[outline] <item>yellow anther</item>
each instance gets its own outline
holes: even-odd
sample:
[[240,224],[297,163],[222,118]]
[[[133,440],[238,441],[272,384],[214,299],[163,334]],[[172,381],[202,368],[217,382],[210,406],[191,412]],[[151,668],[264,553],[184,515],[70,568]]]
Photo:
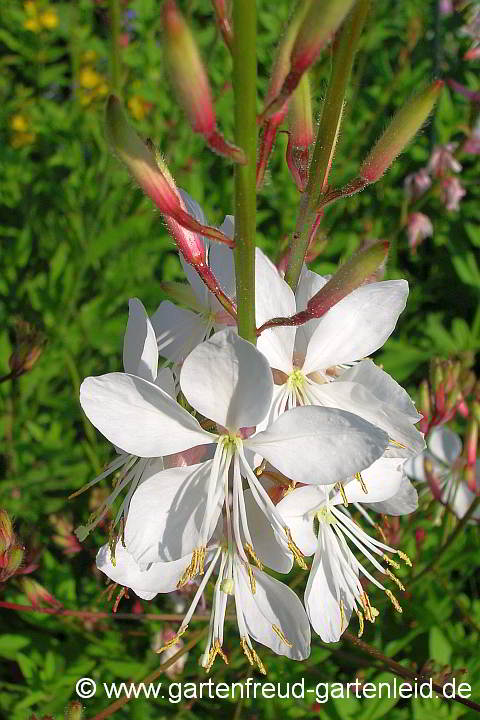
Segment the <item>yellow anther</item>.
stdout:
[[265,469],[267,460],[266,462],[265,458],[260,465],[254,470],[256,476],[259,477],[262,475]]
[[256,590],[256,580],[252,569],[250,565],[248,565],[247,568],[250,584],[252,594],[255,594]]
[[342,633],[345,628],[346,628],[347,624],[346,622],[345,611],[343,600],[340,600],[340,613],[341,625],[340,632]]
[[177,584],[177,589],[188,583],[193,578],[197,575],[204,573],[204,564],[206,548],[205,547],[195,548],[192,554],[192,558],[190,563],[187,567]]
[[250,647],[248,646],[248,642],[246,637],[241,637],[240,642],[241,647],[249,662],[252,667],[255,663],[254,658],[253,658]]
[[366,485],[364,481],[360,472],[356,473],[355,472],[355,477],[360,484],[361,486],[362,491],[366,494],[368,494],[368,490]]
[[254,550],[254,549],[250,543],[245,543],[244,548],[245,550],[250,556],[255,563],[257,567],[261,570],[263,569],[263,565],[262,563],[256,554]]
[[396,598],[390,590],[386,589],[385,592],[387,596],[390,600],[395,609],[400,613],[404,612],[403,611],[401,607]]
[[358,618],[359,624],[358,638],[362,637],[364,630],[364,619],[363,615],[360,611],[356,609],[356,613]]
[[405,591],[405,588],[399,579],[395,576],[393,572],[391,572],[387,567],[386,572],[386,574],[396,583],[400,590]]
[[382,555],[384,561],[389,565],[397,570],[401,569],[400,568],[400,565],[386,554]]
[[162,653],[165,650],[171,647],[176,644],[181,636],[187,631],[188,625],[180,627],[179,631],[164,645],[160,648],[154,651],[158,654]]
[[261,674],[266,675],[267,673],[266,669],[257,653],[256,652],[252,647],[251,649],[251,653],[259,671],[260,671]]
[[387,539],[384,532],[382,528],[379,524],[375,524],[375,527],[380,535],[384,543],[387,544]]
[[233,595],[234,593],[234,582],[232,578],[224,578],[221,583],[220,586],[221,591],[228,595]]
[[303,554],[292,539],[291,532],[289,528],[285,526],[284,530],[286,534],[288,543],[288,548],[292,553],[297,563],[302,569],[307,570],[308,568],[303,558]]
[[407,449],[407,446],[402,444],[397,441],[396,441],[391,438],[389,438],[389,440],[390,444],[401,449]]
[[364,609],[365,617],[369,622],[374,623],[375,619],[379,614],[378,610],[375,607],[371,606],[369,598],[367,593],[363,593],[360,597],[360,599]]
[[400,557],[405,563],[407,566],[412,567],[412,563],[409,557],[404,552],[397,550],[397,552]]
[[344,488],[342,484],[343,483],[337,483],[337,486],[339,490],[340,494],[342,498],[343,503],[345,507],[348,507],[348,502]]
[[273,624],[272,627],[273,630],[284,644],[291,648],[293,647],[293,643],[288,640],[288,639],[283,632],[277,625]]
[[207,673],[209,672],[212,667],[216,657],[218,655],[220,656],[226,665],[228,665],[228,659],[224,652],[223,652],[222,648],[218,639],[216,639],[214,644],[209,653],[206,664],[204,666]]

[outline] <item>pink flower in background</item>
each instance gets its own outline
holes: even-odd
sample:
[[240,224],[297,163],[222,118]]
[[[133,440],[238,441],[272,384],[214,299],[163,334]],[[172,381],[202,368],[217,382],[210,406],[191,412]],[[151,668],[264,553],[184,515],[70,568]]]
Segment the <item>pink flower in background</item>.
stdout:
[[438,5],[440,14],[443,16],[447,16],[453,13],[454,11],[452,0],[439,0]]
[[447,210],[451,211],[458,210],[461,199],[466,195],[466,191],[459,181],[457,177],[448,177],[443,180],[442,185],[442,200],[444,203]]
[[480,154],[480,128],[475,128],[465,142],[462,148],[463,152],[477,155]]
[[457,173],[462,170],[462,166],[456,159],[453,154],[457,147],[457,143],[448,143],[444,145],[435,146],[427,166],[427,171],[436,177],[442,177],[449,171]]
[[425,191],[429,189],[432,183],[427,168],[422,168],[418,171],[407,175],[404,181],[404,186],[407,197],[413,199],[420,197]]
[[408,216],[407,225],[408,242],[411,249],[414,253],[416,251],[416,247],[427,237],[433,236],[433,226],[429,217],[422,213],[418,212],[414,212]]

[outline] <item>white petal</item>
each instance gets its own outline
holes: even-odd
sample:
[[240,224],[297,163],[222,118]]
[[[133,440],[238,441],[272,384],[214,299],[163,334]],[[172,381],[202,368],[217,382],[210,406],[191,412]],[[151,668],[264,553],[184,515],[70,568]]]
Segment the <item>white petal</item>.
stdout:
[[434,455],[436,459],[445,464],[451,466],[459,456],[462,450],[462,441],[458,435],[445,426],[436,428],[429,434],[427,442],[430,452]]
[[[287,317],[292,315],[296,312],[295,297],[290,287],[282,278],[276,267],[264,254],[260,249],[256,247],[256,269],[255,273],[256,285],[256,323],[258,327],[268,320],[278,316]],[[257,341],[257,347],[267,358],[272,368],[280,369],[288,374],[292,371],[293,351],[296,328],[284,326],[262,332]]]
[[[272,649],[276,654],[285,656],[297,660],[303,660],[309,656],[311,635],[309,623],[304,609],[296,594],[287,586],[253,567],[253,572],[256,582],[256,593],[252,593],[248,577],[246,572],[242,566],[238,571],[239,587],[235,589],[235,594],[239,593],[248,631],[252,639]],[[273,625],[277,626],[292,645],[291,647],[284,643],[273,629]]]
[[80,403],[89,420],[108,440],[128,453],[142,457],[156,457],[181,451],[200,444],[212,442],[212,435],[204,431],[196,420],[172,398],[153,384],[134,376],[121,373],[112,373],[103,376],[86,378],[80,389]]
[[315,508],[319,507],[325,499],[326,494],[322,486],[304,486],[296,489],[288,493],[277,505],[277,510],[284,519],[292,534],[293,540],[299,548],[303,555],[310,556],[314,554],[317,547],[317,538],[314,529],[314,520],[312,512]]
[[176,400],[176,393],[175,382],[173,374],[170,368],[164,367],[159,370],[156,378],[155,383],[158,387],[169,395],[172,399]]
[[151,319],[152,325],[156,334],[159,354],[171,362],[180,362],[204,339],[208,329],[206,320],[200,315],[189,310],[178,307],[169,301],[163,301]]
[[125,372],[141,377],[153,383],[157,377],[158,361],[158,351],[155,333],[144,307],[140,300],[134,298],[129,300],[129,316],[124,340],[123,355],[123,363]]
[[331,308],[321,320],[310,341],[303,369],[305,374],[361,359],[375,351],[383,345],[394,329],[399,315],[405,307],[408,293],[408,283],[403,280],[392,280],[372,283],[359,287]]
[[332,484],[366,468],[382,455],[388,444],[388,435],[378,428],[351,413],[313,406],[294,408],[284,413],[266,430],[244,441],[245,446],[260,454],[282,473],[294,481],[309,484]]
[[219,228],[221,232],[229,238],[233,239],[234,235],[234,229],[235,225],[234,220],[234,215],[226,215],[223,222]]
[[[234,264],[234,258],[232,250],[226,246],[218,242],[212,242],[209,247],[208,260],[208,264],[218,281],[221,288],[230,298],[235,298],[236,290]],[[214,300],[218,305],[218,302],[213,295],[209,293],[210,300]]]
[[273,380],[268,363],[252,344],[240,338],[234,331],[228,329],[213,335],[210,339],[196,347],[185,361],[182,367],[180,378],[181,389],[190,404],[206,417],[231,430],[253,426],[263,420],[269,409],[273,392]]
[[413,458],[407,460],[404,465],[404,471],[408,477],[419,482],[427,482],[427,478],[425,472],[425,459],[431,459],[427,451],[423,451]]
[[407,477],[404,477],[399,489],[395,495],[389,499],[381,502],[370,503],[366,506],[377,513],[395,516],[410,514],[416,510],[418,506],[418,493]]
[[387,373],[380,368],[370,359],[366,359],[347,370],[338,378],[337,382],[346,381],[359,383],[365,386],[380,400],[394,407],[400,412],[406,415],[414,424],[423,417],[418,413],[413,402],[407,392]]
[[[404,476],[402,462],[397,458],[380,458],[368,468],[364,470],[361,474],[368,492],[366,494],[362,489],[361,483],[357,479],[353,479],[344,485],[345,494],[349,502],[359,502],[361,503],[380,502],[394,497],[400,488],[403,481],[409,482]],[[342,504],[342,499],[339,492],[331,501],[335,504]]]
[[[335,538],[330,537],[331,530],[320,525],[320,533],[319,542],[322,543],[312,566],[305,591],[305,605],[310,620],[314,629],[320,636],[323,642],[337,642],[346,628],[353,609],[352,596],[342,581],[341,571],[335,563],[333,543],[337,542]],[[342,620],[339,600],[343,601],[345,616],[345,622],[342,627]],[[335,579],[340,589],[340,595],[338,598]]]
[[[309,270],[304,263],[295,294],[296,300],[296,311],[305,310],[309,301],[326,283],[329,279]],[[321,319],[313,319],[297,327],[295,339],[295,352],[303,358],[306,354],[308,344]]]
[[115,582],[131,589],[141,598],[145,600],[151,600],[159,593],[174,592],[181,577],[191,560],[191,554],[174,562],[160,563],[154,563],[146,570],[142,571],[128,551],[123,546],[118,540],[115,551],[115,564],[112,564],[110,550],[108,544],[101,547],[97,554],[96,563],[99,569]]
[[285,543],[281,541],[264,514],[253,497],[250,490],[246,490],[244,496],[249,529],[253,545],[254,550],[260,561],[273,570],[282,573],[288,573],[291,569],[293,565],[293,558]]
[[[139,486],[132,497],[125,527],[125,545],[138,564],[144,569],[151,562],[162,562],[176,560],[189,553],[199,546],[199,533],[206,509],[208,483],[212,460],[198,465],[172,468],[154,474]],[[214,530],[224,498],[217,506],[211,530]]]
[[400,457],[416,455],[424,449],[425,443],[422,435],[413,425],[411,419],[394,407],[376,398],[365,386],[355,382],[339,382],[335,381],[330,383],[313,385],[312,390],[317,401],[323,406],[340,409],[357,415],[387,432],[390,438],[402,444],[405,448],[395,448],[395,454]]

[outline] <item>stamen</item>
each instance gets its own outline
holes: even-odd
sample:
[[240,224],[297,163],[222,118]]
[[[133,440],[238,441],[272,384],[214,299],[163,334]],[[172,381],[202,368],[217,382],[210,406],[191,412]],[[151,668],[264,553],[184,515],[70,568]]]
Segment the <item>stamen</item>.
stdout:
[[288,548],[292,553],[297,563],[302,569],[307,570],[308,567],[303,558],[303,554],[297,546],[293,540],[290,529],[288,527],[284,527],[284,530],[287,537]]
[[257,665],[257,667],[261,674],[266,675],[267,673],[266,669],[257,653],[256,652],[252,647],[251,649],[251,653],[255,662]]
[[248,645],[248,641],[246,637],[241,637],[240,640],[240,645],[250,664],[250,665],[254,666],[255,662],[250,649]]
[[245,543],[244,548],[245,550],[250,556],[260,570],[263,570],[263,565],[261,561],[259,559],[254,550],[254,549],[250,543]]
[[247,569],[249,577],[251,590],[252,594],[256,594],[256,580],[251,566],[247,564]]
[[407,446],[402,444],[397,441],[396,441],[391,438],[389,438],[389,443],[392,445],[401,449],[407,449]]
[[171,647],[176,644],[181,636],[187,631],[188,625],[184,625],[186,626],[181,626],[177,633],[163,646],[155,651],[158,654],[162,653],[165,650]]
[[272,627],[273,630],[284,644],[288,646],[287,647],[291,648],[293,647],[293,643],[288,640],[288,639],[283,632],[277,625],[273,624]]
[[387,596],[390,600],[392,604],[397,611],[397,612],[402,613],[403,611],[401,607],[396,598],[390,590],[386,589],[385,592]]
[[360,600],[363,606],[366,619],[370,622],[374,624],[375,618],[379,615],[379,611],[375,607],[371,606],[369,598],[366,592],[365,592],[360,596]]
[[343,483],[337,483],[337,486],[339,490],[340,494],[342,498],[343,504],[346,507],[348,507],[348,502],[344,488],[342,484]]
[[377,523],[376,522],[375,527],[376,529],[380,535],[384,543],[387,544],[387,539],[385,534],[381,526]]
[[396,583],[400,590],[405,591],[405,588],[399,579],[395,576],[393,572],[392,572],[387,568],[385,572],[392,580]]
[[340,600],[340,611],[341,625],[340,632],[342,633],[347,624],[346,623],[345,610],[343,600]]
[[254,470],[256,476],[259,477],[262,475],[265,469],[267,463],[268,462],[264,459],[260,465]]
[[363,614],[357,609],[355,609],[358,618],[359,624],[358,638],[361,638],[363,634],[364,630],[364,621]]
[[204,574],[204,564],[206,549],[204,546],[199,548],[194,549],[191,561],[184,572],[177,584],[177,588],[181,588],[186,584],[194,577],[199,574]]
[[355,472],[355,477],[360,484],[361,486],[362,491],[366,494],[368,494],[368,490],[366,485],[364,481],[360,472],[356,473]]
[[412,567],[412,563],[410,559],[407,554],[399,550],[397,550],[397,553],[407,566]]
[[389,565],[393,567],[397,570],[401,569],[400,568],[400,565],[386,554],[383,554],[382,557],[385,562]]
[[210,651],[205,665],[204,666],[207,673],[210,671],[217,655],[221,657],[225,664],[228,665],[228,659],[224,652],[223,652],[222,648],[218,639],[216,639],[214,644]]

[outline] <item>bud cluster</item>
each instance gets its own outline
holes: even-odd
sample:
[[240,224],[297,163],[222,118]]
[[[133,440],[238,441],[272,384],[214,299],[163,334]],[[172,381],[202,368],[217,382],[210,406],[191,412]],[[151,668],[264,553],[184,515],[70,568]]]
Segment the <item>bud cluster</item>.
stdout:
[[25,548],[18,539],[13,529],[12,523],[8,514],[4,509],[0,509],[0,582],[5,582],[18,573],[24,559],[25,553]]

